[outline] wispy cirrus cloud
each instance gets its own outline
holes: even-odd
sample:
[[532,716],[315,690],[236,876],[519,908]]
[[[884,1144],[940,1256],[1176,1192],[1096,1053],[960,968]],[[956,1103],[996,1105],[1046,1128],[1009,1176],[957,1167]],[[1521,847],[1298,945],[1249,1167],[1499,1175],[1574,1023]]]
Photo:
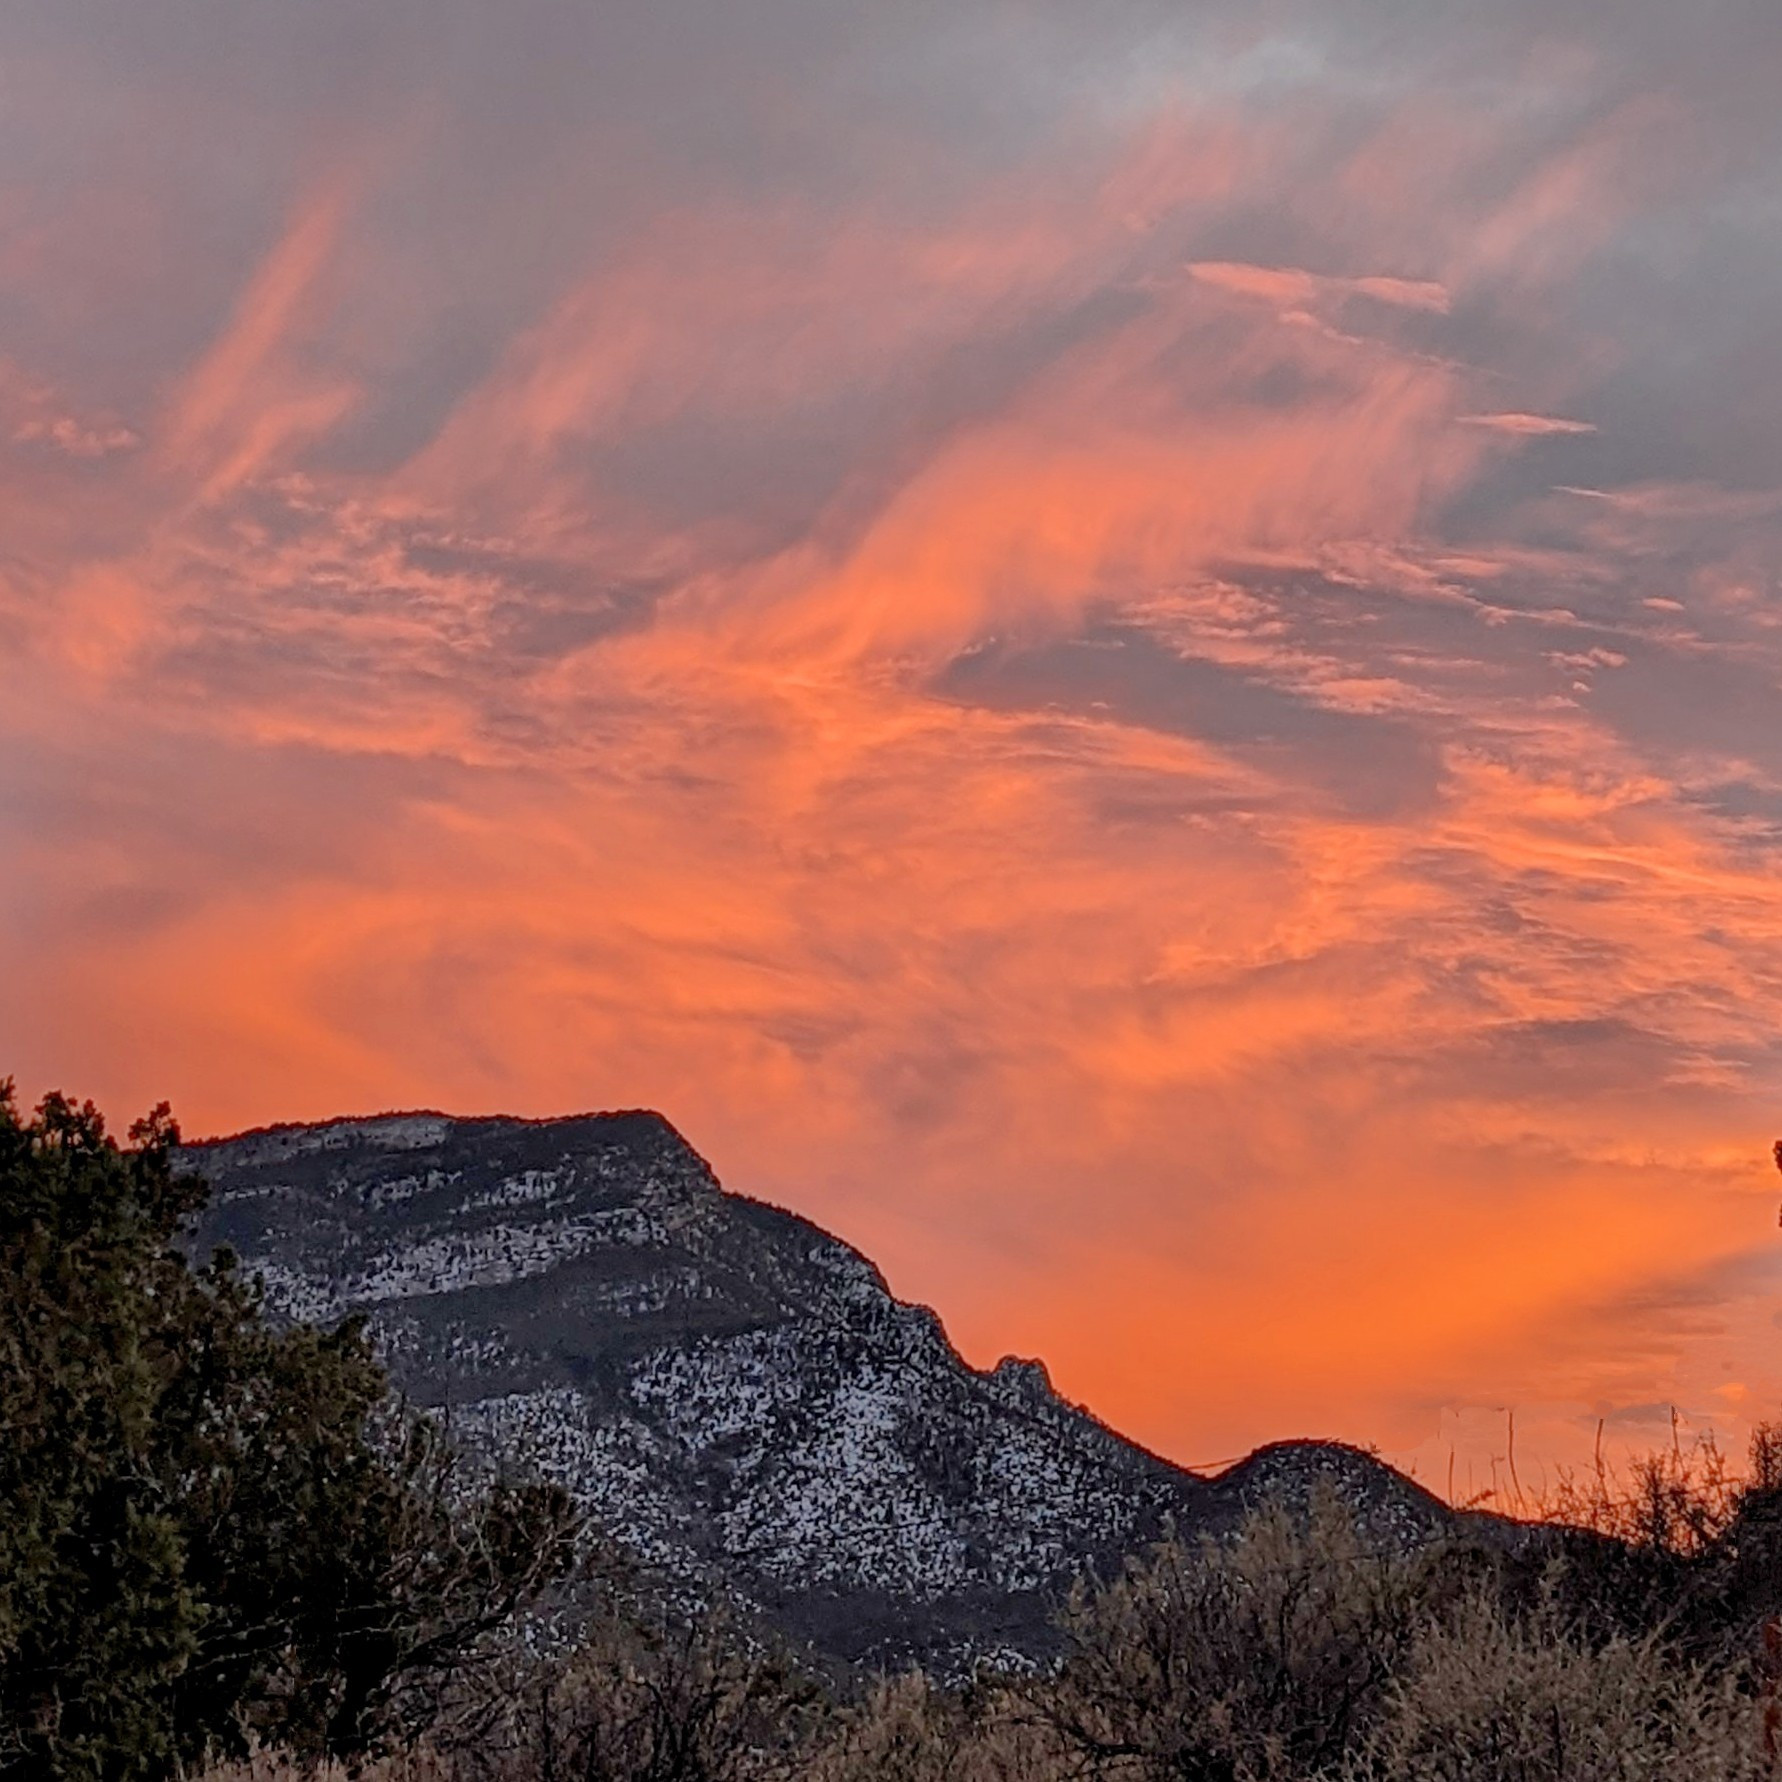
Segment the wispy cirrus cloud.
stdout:
[[1738,397],[1765,349],[1782,262],[1721,222],[1780,149],[1762,82],[1768,27],[1729,6],[1682,39],[1667,8],[1430,9],[1402,29],[1369,4],[1195,20],[1137,4],[1091,33],[1069,9],[829,11],[759,0],[691,39],[675,5],[628,23],[542,4],[456,7],[426,27],[325,3],[208,46],[137,8],[91,38],[32,5],[0,31],[39,70],[19,152],[61,183],[56,205],[20,189],[0,280],[19,367],[0,382],[0,737],[5,1067],[128,1105],[171,1095],[195,1129],[414,1102],[514,1109],[659,1104],[736,1180],[835,1223],[941,1308],[975,1357],[1037,1349],[1075,1395],[1189,1461],[1303,1430],[1377,1440],[1439,1474],[1456,1440],[1487,1470],[1500,1405],[1516,1403],[1524,1449],[1563,1457],[1608,1415],[1668,1401],[1733,1434],[1782,1389],[1766,1345],[1782,900],[1775,417]]
[[1483,428],[1515,437],[1540,438],[1545,437],[1590,435],[1598,431],[1594,424],[1560,417],[1511,411],[1498,413],[1462,415],[1458,418],[1461,424]]
[[1266,267],[1230,262],[1200,262],[1189,265],[1188,272],[1198,281],[1241,296],[1256,298],[1289,315],[1311,312],[1317,306],[1360,296],[1388,306],[1446,314],[1452,305],[1447,288],[1438,281],[1375,275],[1359,277],[1335,277],[1311,273],[1297,268]]

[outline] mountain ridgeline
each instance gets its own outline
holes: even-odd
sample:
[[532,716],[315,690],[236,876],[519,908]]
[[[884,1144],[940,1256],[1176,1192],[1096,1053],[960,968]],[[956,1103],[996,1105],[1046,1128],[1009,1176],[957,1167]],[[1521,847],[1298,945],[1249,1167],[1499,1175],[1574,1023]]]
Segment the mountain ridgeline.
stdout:
[[414,1403],[445,1409],[454,1439],[474,1454],[510,1457],[564,1484],[599,1526],[665,1579],[694,1593],[728,1591],[834,1661],[879,1665],[915,1658],[940,1667],[1043,1653],[1056,1600],[1085,1566],[1105,1572],[1165,1531],[1225,1530],[1265,1495],[1303,1501],[1324,1480],[1370,1534],[1395,1547],[1422,1542],[1451,1526],[1452,1512],[1408,1479],[1354,1448],[1310,1442],[1278,1444],[1212,1479],[1181,1469],[1136,1446],[1054,1392],[1042,1364],[1010,1358],[982,1373],[960,1359],[932,1310],[898,1302],[867,1258],[801,1217],[722,1189],[707,1165],[660,1115],[630,1111],[540,1121],[405,1114],[278,1127],[185,1148],[180,1165],[209,1178],[213,1194],[191,1238],[195,1253],[231,1245],[281,1317],[320,1321],[367,1314],[397,1387]]

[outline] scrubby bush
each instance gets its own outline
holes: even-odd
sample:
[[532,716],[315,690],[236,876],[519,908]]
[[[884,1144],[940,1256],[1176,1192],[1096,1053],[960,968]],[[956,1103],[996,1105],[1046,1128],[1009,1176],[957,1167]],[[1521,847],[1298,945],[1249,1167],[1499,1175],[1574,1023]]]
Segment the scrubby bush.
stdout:
[[1551,1602],[1531,1617],[1512,1618],[1500,1602],[1481,1592],[1426,1628],[1410,1653],[1383,1713],[1350,1773],[1373,1782],[1754,1782],[1778,1773],[1764,1737],[1763,1707],[1735,1674],[1702,1673],[1655,1636],[1583,1641]]
[[876,1681],[859,1699],[832,1712],[804,1758],[798,1782],[1045,1782],[1081,1771],[1081,1759],[1060,1736],[1047,1715],[1036,1712],[1033,1690],[995,1679],[957,1690],[940,1687],[917,1671]]
[[1319,1496],[1305,1520],[1276,1505],[1255,1513],[1235,1541],[1166,1542],[1105,1587],[1077,1592],[1062,1624],[1072,1649],[1060,1673],[1035,1692],[1035,1704],[1071,1750],[1101,1771],[1200,1782],[1285,1778],[1327,1773],[1372,1729],[1440,1586],[1432,1556],[1388,1553],[1364,1543],[1334,1497]]
[[1660,1638],[1680,1660],[1721,1673],[1750,1672],[1782,1616],[1782,1429],[1761,1425],[1753,1435],[1746,1471],[1735,1472],[1711,1440],[1671,1448],[1644,1459],[1623,1478],[1600,1463],[1581,1478],[1564,1479],[1543,1506],[1543,1521],[1501,1562],[1499,1582],[1504,1601],[1525,1610],[1536,1602],[1557,1607],[1576,1636],[1587,1642]]
[[[1066,1657],[1050,1672],[943,1687],[918,1672],[827,1692],[731,1620],[707,1619],[677,1630],[658,1618],[605,1617],[580,1650],[514,1681],[499,1728],[455,1752],[413,1752],[366,1773],[368,1782],[1052,1782],[1780,1782],[1775,1676],[1761,1642],[1711,1665],[1692,1655],[1678,1617],[1652,1597],[1653,1625],[1633,1631],[1612,1627],[1594,1604],[1601,1553],[1537,1529],[1408,1554],[1383,1553],[1362,1539],[1335,1499],[1320,1500],[1307,1519],[1266,1507],[1223,1543],[1167,1541],[1107,1582],[1080,1588],[1063,1614]],[[1753,1564],[1727,1549],[1772,1502],[1761,1473],[1729,1498],[1725,1520],[1692,1555],[1703,1566]],[[209,1782],[324,1782],[306,1772],[267,1768],[220,1773]]]
[[1079,1592],[1064,1620],[1072,1651],[1060,1671],[1031,1685],[1033,1707],[1090,1775],[1147,1782],[1709,1782],[1781,1777],[1782,1712],[1775,1693],[1782,1682],[1782,1491],[1775,1434],[1759,1432],[1748,1479],[1676,1456],[1640,1468],[1622,1495],[1607,1480],[1572,1527],[1483,1527],[1417,1553],[1388,1553],[1368,1544],[1334,1498],[1316,1502],[1308,1519],[1265,1507],[1230,1542],[1166,1543],[1107,1586]]
[[678,1621],[664,1614],[628,1613],[608,1607],[585,1628],[574,1652],[511,1679],[507,1701],[478,1738],[458,1745],[454,1775],[462,1782],[736,1782],[775,1782],[798,1774],[800,1753],[815,1725],[821,1701],[818,1687],[765,1642],[722,1614],[709,1613]]

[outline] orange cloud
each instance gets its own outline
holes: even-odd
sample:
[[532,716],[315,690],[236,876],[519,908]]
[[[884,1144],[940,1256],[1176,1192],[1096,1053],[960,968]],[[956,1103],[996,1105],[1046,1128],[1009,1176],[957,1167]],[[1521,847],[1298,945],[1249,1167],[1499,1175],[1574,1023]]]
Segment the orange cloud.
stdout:
[[[1071,1393],[1191,1461],[1301,1430],[1377,1440],[1430,1465],[1459,1422],[1512,1401],[1555,1455],[1612,1413],[1674,1398],[1733,1434],[1779,1389],[1762,1324],[1770,1186],[1760,1173],[1782,972],[1782,876],[1768,716],[1778,657],[1761,574],[1775,504],[1688,463],[1626,488],[1506,496],[1504,440],[1587,432],[1586,354],[1555,318],[1582,259],[1638,204],[1638,116],[1557,127],[1538,153],[1508,155],[1495,110],[1402,105],[1357,142],[1335,107],[1267,117],[1155,98],[1083,152],[830,209],[819,191],[677,191],[583,235],[550,291],[445,271],[341,183],[301,201],[241,287],[204,286],[215,337],[168,371],[162,409],[44,395],[4,459],[0,730],[9,1068],[129,1107],[171,1095],[194,1130],[403,1104],[538,1111],[657,1104],[741,1187],[795,1203],[880,1254],[900,1289],[936,1300],[974,1358],[1038,1350]],[[453,320],[439,340],[407,339],[412,289]],[[523,196],[571,230],[573,182]],[[130,416],[147,449],[86,449]]]
[[228,326],[181,382],[161,431],[162,451],[196,477],[200,498],[211,501],[264,470],[281,452],[325,434],[351,408],[356,392],[347,380],[305,376],[294,367],[288,352],[293,335],[316,305],[318,289],[338,241],[348,198],[345,188],[338,180],[305,198],[240,298]]

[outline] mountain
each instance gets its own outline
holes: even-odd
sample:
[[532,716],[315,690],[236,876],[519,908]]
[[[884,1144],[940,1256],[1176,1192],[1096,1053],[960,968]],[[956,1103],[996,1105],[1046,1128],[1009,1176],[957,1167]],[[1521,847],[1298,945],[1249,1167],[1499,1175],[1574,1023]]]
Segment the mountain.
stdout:
[[724,1190],[700,1157],[660,1115],[631,1111],[537,1121],[414,1113],[276,1127],[185,1148],[181,1165],[209,1178],[213,1196],[191,1238],[195,1252],[232,1245],[280,1315],[317,1321],[368,1313],[396,1384],[416,1403],[445,1409],[456,1440],[474,1452],[515,1454],[565,1483],[603,1527],[662,1575],[696,1592],[722,1585],[834,1660],[882,1665],[915,1655],[936,1666],[1045,1649],[1049,1604],[1086,1564],[1107,1568],[1173,1523],[1184,1531],[1225,1528],[1263,1495],[1301,1499],[1323,1478],[1382,1540],[1405,1544],[1438,1535],[1452,1519],[1440,1501],[1371,1457],[1337,1444],[1280,1443],[1211,1480],[1177,1467],[1124,1439],[1054,1391],[1042,1363],[1009,1358],[987,1372],[966,1365],[930,1309],[897,1301],[866,1257],[796,1214]]

